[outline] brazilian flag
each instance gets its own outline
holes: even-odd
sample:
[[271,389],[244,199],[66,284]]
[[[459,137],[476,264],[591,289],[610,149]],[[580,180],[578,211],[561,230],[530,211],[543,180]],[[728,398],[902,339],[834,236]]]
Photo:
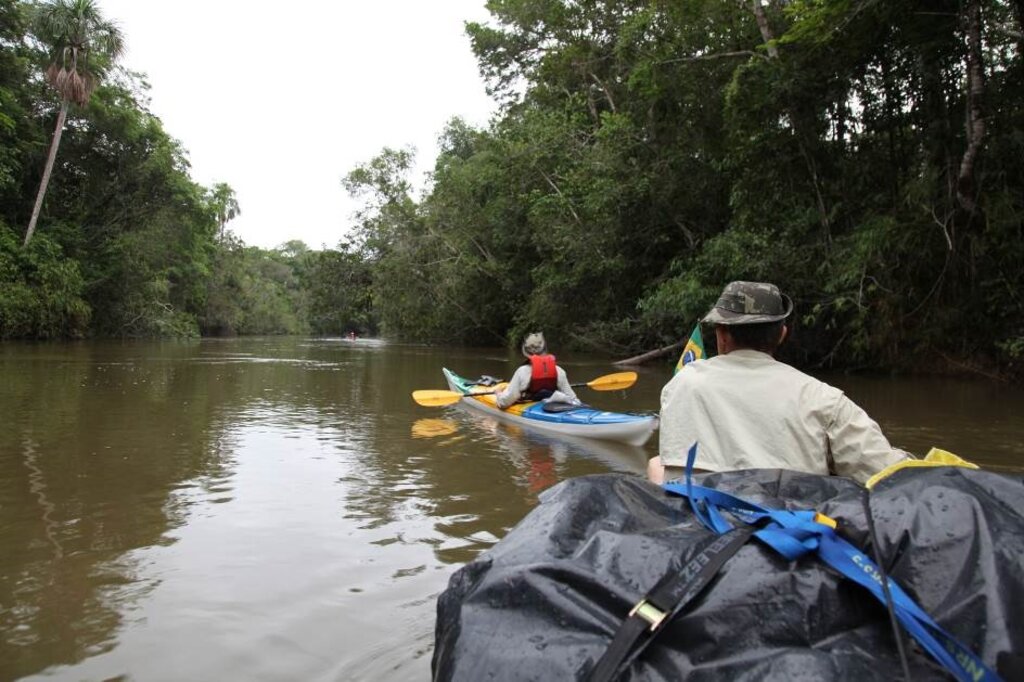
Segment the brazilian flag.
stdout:
[[687,363],[703,358],[705,355],[705,351],[699,321],[693,330],[674,370],[674,374],[680,371]]

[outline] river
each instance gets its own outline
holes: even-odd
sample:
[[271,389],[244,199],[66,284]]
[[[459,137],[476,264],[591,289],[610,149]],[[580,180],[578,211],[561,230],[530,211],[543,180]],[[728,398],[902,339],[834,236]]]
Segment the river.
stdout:
[[[657,437],[644,448],[561,440],[520,431],[458,408],[422,408],[408,394],[417,388],[443,388],[442,364],[466,375],[508,376],[516,359],[500,350],[426,348],[367,340],[267,338],[178,342],[89,342],[0,345],[0,680],[428,680],[436,599],[454,570],[496,542],[536,504],[538,493],[565,478],[613,470],[639,475],[657,447]],[[1024,471],[1024,389],[964,380],[852,377],[826,376],[874,415],[894,443],[920,455],[936,444],[989,468]],[[641,367],[639,383],[629,391],[583,395],[594,406],[619,410],[655,410],[670,367]],[[605,357],[568,355],[560,361],[576,382],[616,370]]]

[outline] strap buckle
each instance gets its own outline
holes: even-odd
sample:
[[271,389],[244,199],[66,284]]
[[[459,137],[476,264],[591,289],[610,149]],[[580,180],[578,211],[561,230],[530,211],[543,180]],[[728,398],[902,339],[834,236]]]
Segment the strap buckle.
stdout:
[[628,614],[629,617],[638,616],[649,623],[651,632],[657,630],[668,614],[652,604],[645,598],[636,604]]

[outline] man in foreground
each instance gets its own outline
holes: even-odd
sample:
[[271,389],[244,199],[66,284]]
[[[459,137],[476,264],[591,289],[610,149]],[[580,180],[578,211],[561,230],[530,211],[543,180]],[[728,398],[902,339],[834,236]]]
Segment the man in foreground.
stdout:
[[695,468],[706,472],[755,468],[779,468],[824,475],[832,474],[849,477],[862,483],[883,468],[907,458],[907,454],[892,447],[875,421],[839,390],[772,358],[788,333],[785,321],[793,310],[793,302],[771,283],[731,282],[702,322],[714,326],[719,355],[686,364],[663,389],[661,399],[660,455],[648,463],[648,478],[657,484],[683,476],[687,453],[695,441],[698,445]]

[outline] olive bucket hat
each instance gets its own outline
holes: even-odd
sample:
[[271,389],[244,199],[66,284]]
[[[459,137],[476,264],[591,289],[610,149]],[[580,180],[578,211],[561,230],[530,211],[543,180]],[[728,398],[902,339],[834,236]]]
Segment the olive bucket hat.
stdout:
[[547,351],[547,346],[542,332],[535,332],[527,335],[522,344],[521,349],[524,356],[528,357],[532,355],[544,355]]
[[705,324],[740,325],[777,322],[786,319],[793,311],[793,302],[789,297],[781,293],[778,287],[769,283],[734,281],[726,286],[715,305],[702,320]]

